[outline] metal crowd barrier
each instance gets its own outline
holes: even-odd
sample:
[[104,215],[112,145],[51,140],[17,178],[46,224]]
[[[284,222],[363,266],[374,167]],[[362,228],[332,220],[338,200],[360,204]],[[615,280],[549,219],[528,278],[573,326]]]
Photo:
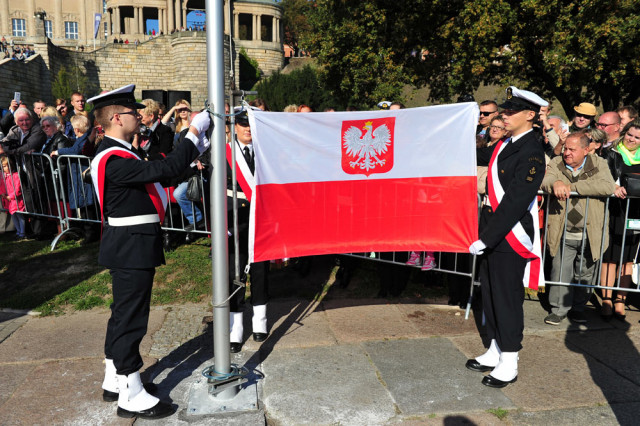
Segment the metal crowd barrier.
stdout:
[[[52,159],[48,154],[31,153],[22,155],[0,156],[11,158],[15,166],[10,165],[9,173],[18,173],[21,191],[25,206],[24,210],[19,213],[26,217],[30,217],[34,220],[53,220],[57,222],[57,232],[51,244],[51,250],[54,250],[58,242],[66,235],[80,235],[78,227],[90,224],[101,224],[100,209],[89,173],[91,158],[80,155],[62,155]],[[176,203],[170,202],[162,229],[168,231],[209,235],[208,218],[209,212],[207,208],[209,195],[206,190],[202,173],[198,172],[198,183],[203,197],[199,207],[203,217],[204,226],[193,230]],[[196,203],[191,202],[191,211],[195,218]],[[8,212],[3,203],[0,203],[0,211]],[[0,177],[4,180],[4,171],[0,167]],[[171,191],[167,187],[166,191],[169,197]]]
[[[90,164],[90,158],[79,155],[60,155],[55,163],[49,155],[36,153],[11,156],[15,165],[9,164],[9,174],[18,173],[25,209],[20,214],[31,216],[33,220],[47,220],[57,222],[58,232],[51,245],[51,251],[63,235],[74,230],[74,224],[101,224],[99,205],[90,180],[83,180],[83,173],[88,171]],[[640,292],[638,283],[634,288],[620,288],[622,275],[624,252],[617,261],[616,281],[613,286],[601,285],[602,267],[602,255],[606,251],[604,235],[609,232],[609,202],[615,196],[603,197],[582,197],[576,193],[571,193],[571,197],[565,201],[565,213],[563,234],[558,253],[564,261],[567,221],[570,200],[577,198],[586,198],[584,224],[589,220],[588,213],[589,200],[595,198],[604,199],[606,212],[602,226],[602,238],[600,242],[600,251],[591,282],[564,282],[550,281],[549,276],[550,269],[546,268],[546,284],[555,285],[585,287],[590,289],[617,290]],[[470,289],[465,318],[468,318],[473,296],[474,285],[479,285],[476,275],[477,257],[464,253],[435,253],[437,266],[431,270],[470,278]],[[181,210],[175,203],[170,204],[162,229],[166,231],[189,232],[205,235],[211,235],[208,226],[208,193],[205,189],[203,177],[199,172],[199,183],[203,200],[199,204],[205,226],[201,229],[192,229]],[[406,264],[407,252],[387,253],[370,252],[366,253],[350,253],[345,255],[387,263],[410,266]],[[625,211],[624,219],[625,229],[640,234],[640,218],[629,218],[630,201],[635,198],[631,197],[624,200],[615,199],[622,204]],[[547,227],[549,214],[549,194],[539,192],[543,197],[542,207],[545,211],[543,233],[543,266],[549,255],[547,243]],[[587,236],[585,227],[582,233],[581,248],[581,258],[583,258]],[[623,247],[627,238],[627,231],[621,235]],[[192,213],[195,217],[196,203],[191,202]],[[581,278],[583,266],[581,261],[578,274]],[[1,204],[0,211],[8,211]],[[558,275],[562,276],[562,266]],[[4,182],[4,169],[1,174]],[[478,206],[479,214],[481,206],[479,201]],[[632,213],[640,216],[640,212]]]

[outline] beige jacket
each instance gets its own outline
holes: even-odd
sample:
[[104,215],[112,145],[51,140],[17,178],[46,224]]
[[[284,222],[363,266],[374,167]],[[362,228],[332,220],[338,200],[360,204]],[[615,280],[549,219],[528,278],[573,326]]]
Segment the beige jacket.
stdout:
[[[550,194],[548,207],[549,211],[547,240],[550,255],[555,256],[558,252],[564,229],[566,202],[558,200],[553,193],[553,185],[557,180],[570,185],[572,192],[576,192],[582,196],[597,197],[605,197],[611,195],[616,188],[606,160],[600,157],[590,154],[578,176],[573,177],[571,171],[567,169],[561,156],[555,157],[548,165],[541,189]],[[588,203],[587,220],[587,236],[594,262],[599,259],[602,233],[606,212],[604,198],[590,198]],[[608,232],[605,232],[604,246],[603,251],[608,247]],[[581,198],[582,210],[585,210],[586,200]]]

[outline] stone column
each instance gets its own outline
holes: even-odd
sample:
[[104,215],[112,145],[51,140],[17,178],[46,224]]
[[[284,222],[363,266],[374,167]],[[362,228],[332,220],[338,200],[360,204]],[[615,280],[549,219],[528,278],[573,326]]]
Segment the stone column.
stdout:
[[187,2],[183,3],[182,14],[182,22],[186,29],[187,23],[187,7],[186,3]]
[[277,38],[277,20],[275,16],[273,16],[271,17],[272,21],[272,42],[276,42]]
[[233,36],[235,39],[239,39],[239,13],[234,13],[234,23]]
[[164,18],[163,16],[164,10],[160,8],[157,8],[158,22],[158,35],[165,32],[164,27]]
[[111,36],[113,34],[112,25],[112,13],[111,9],[108,9],[107,12],[107,16],[105,17],[107,24],[107,37]]
[[139,7],[138,10],[138,23],[139,33],[140,33],[144,34],[145,32],[143,7]]
[[56,39],[64,39],[64,24],[62,14],[62,0],[56,0],[54,7],[54,13],[52,22],[53,38]]
[[121,21],[120,10],[118,6],[117,5],[114,9],[115,13],[114,12],[115,17],[115,21],[114,30],[117,37],[120,38],[120,35],[122,31],[121,25]]
[[224,34],[231,34],[231,25],[229,13],[229,2],[230,1],[226,0],[224,2],[224,31],[223,29]]
[[4,16],[0,21],[0,31],[4,36],[11,34],[11,21],[9,17],[10,16],[8,0],[0,0],[0,15]]
[[167,7],[166,6],[167,14],[167,33],[171,33],[171,31],[175,29],[174,8],[174,6],[172,0],[168,0],[166,1]]
[[133,17],[132,34],[136,35],[140,33],[139,24],[139,9],[141,8],[133,6]]
[[175,0],[175,6],[174,10],[175,14],[175,21],[176,29],[180,31],[181,23],[181,14],[180,12],[181,8],[180,4],[180,0]]
[[[38,19],[34,17],[35,9],[35,0],[27,0],[27,18],[25,19],[26,33],[27,37],[32,37],[36,35],[36,27]],[[10,18],[8,14],[5,19]]]
[[87,31],[87,21],[86,17],[87,15],[86,2],[82,0],[80,10],[80,21],[78,24],[79,29],[78,40],[79,43],[87,44],[92,37],[88,36],[91,34],[92,36],[93,32],[91,31]]
[[255,40],[259,40],[258,39],[257,33],[258,35],[257,26],[257,16],[258,15],[254,14],[252,16],[252,35],[251,39],[255,41]]

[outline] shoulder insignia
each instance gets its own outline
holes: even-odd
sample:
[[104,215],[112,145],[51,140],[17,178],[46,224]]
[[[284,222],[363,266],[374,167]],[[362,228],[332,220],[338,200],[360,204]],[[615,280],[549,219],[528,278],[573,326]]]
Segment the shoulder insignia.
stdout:
[[533,167],[529,170],[529,175],[535,175],[537,171],[535,166]]
[[536,156],[531,156],[528,161],[531,162],[538,162],[540,164],[544,164],[544,161],[540,158]]
[[532,182],[533,181],[533,177],[531,176],[529,176],[525,179],[529,182]]

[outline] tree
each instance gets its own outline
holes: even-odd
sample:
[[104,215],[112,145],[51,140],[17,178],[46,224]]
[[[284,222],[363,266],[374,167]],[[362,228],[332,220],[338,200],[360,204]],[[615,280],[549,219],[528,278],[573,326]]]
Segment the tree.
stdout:
[[324,88],[321,84],[315,69],[308,65],[304,67],[293,71],[289,74],[276,73],[268,78],[261,81],[257,84],[256,89],[260,98],[264,99],[269,106],[274,111],[282,111],[285,106],[292,104],[303,104],[311,106],[317,111],[321,111],[328,106],[340,107],[343,105],[335,105],[331,96]]
[[307,35],[310,30],[310,26],[308,22],[308,17],[313,6],[313,2],[309,0],[282,0],[280,3],[283,9],[282,23],[284,28],[284,43],[288,45],[294,49],[295,55],[297,55],[300,49],[300,41]]
[[564,0],[530,0],[521,3],[512,31],[511,52],[508,56],[506,74],[519,77],[544,96],[553,96],[559,100],[567,114],[572,116],[572,107],[584,101],[602,103],[604,111],[616,109],[621,103],[628,104],[635,102],[640,95],[640,16],[640,3],[630,0],[594,0],[579,2]]
[[254,59],[248,56],[247,52],[242,47],[239,52],[239,88],[242,90],[250,90],[261,77],[261,72],[259,68],[259,63]]
[[312,30],[307,35],[305,40],[313,56],[317,57],[322,65],[321,71],[322,79],[337,101],[342,104],[350,104],[362,108],[369,108],[383,99],[399,99],[402,88],[407,79],[403,63],[399,58],[403,56],[402,52],[398,53],[392,47],[389,38],[389,27],[393,26],[384,10],[374,2],[356,2],[336,0],[318,0],[309,18]]
[[88,79],[84,73],[76,66],[72,65],[69,70],[64,66],[60,67],[52,84],[52,93],[55,98],[70,99],[72,93],[77,91],[84,94],[88,84]]
[[545,98],[557,98],[569,114],[578,102],[589,101],[602,104],[605,110],[611,110],[623,103],[634,103],[640,96],[640,2],[632,0],[504,0],[478,0],[471,2],[460,0],[413,0],[410,8],[404,3],[382,0],[351,2],[343,0],[317,0],[309,19],[311,30],[307,36],[309,46],[323,68],[327,85],[337,97],[368,105],[384,97],[396,100],[399,86],[406,82],[419,86],[429,85],[431,101],[450,102],[458,94],[472,91],[482,84],[514,85],[537,92]]

